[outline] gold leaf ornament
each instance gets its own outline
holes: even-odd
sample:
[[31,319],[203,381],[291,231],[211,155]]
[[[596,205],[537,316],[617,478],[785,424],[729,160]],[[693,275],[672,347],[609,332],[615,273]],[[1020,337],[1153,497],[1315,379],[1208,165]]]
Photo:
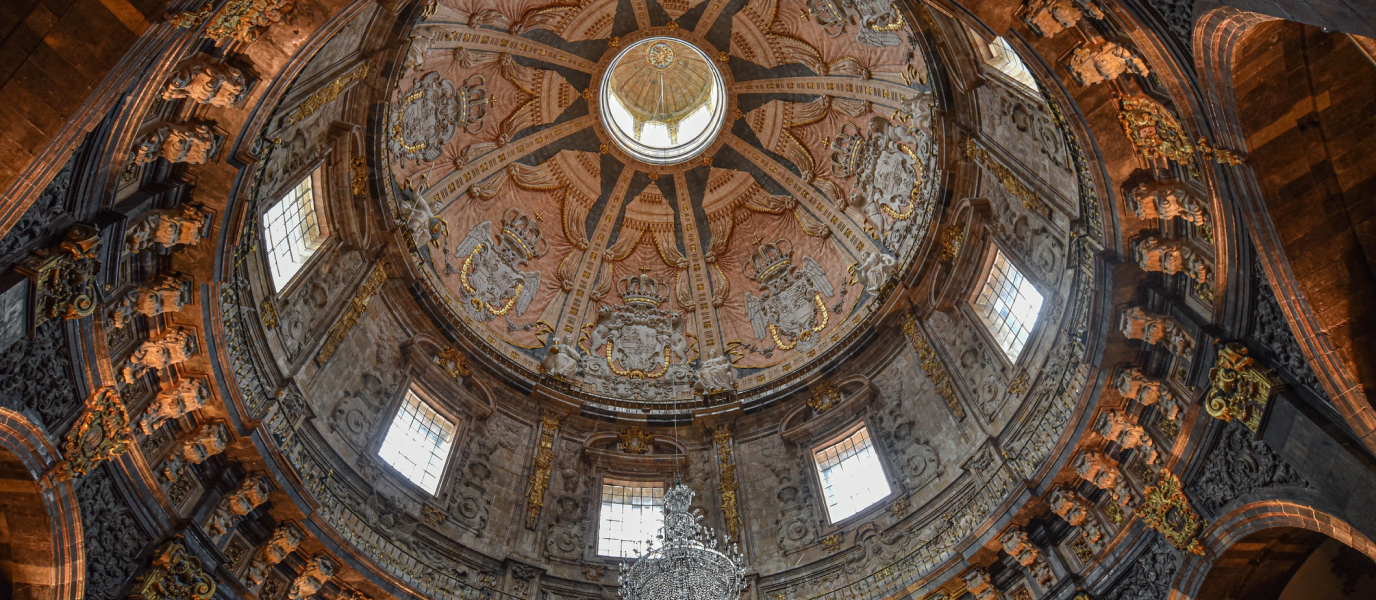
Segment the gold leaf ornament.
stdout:
[[1197,539],[1205,524],[1203,520],[1189,504],[1187,498],[1182,491],[1179,479],[1168,471],[1163,470],[1157,485],[1146,490],[1144,502],[1135,510],[1146,526],[1162,534],[1175,548],[1202,556],[1205,554],[1203,547]]
[[87,400],[87,409],[66,436],[65,451],[65,460],[54,467],[54,480],[64,481],[83,476],[102,462],[111,460],[127,451],[133,445],[134,440],[125,407],[115,387],[103,387],[94,392]]

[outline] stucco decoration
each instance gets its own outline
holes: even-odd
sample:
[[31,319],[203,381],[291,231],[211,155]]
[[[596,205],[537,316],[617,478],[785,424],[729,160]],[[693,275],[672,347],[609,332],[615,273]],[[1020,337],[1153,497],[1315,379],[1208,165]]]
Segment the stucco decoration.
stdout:
[[[519,15],[437,4],[411,33],[398,79],[389,93],[385,156],[377,187],[411,234],[421,287],[467,339],[500,357],[513,374],[535,383],[550,375],[560,389],[576,391],[588,401],[621,407],[688,399],[694,393],[744,392],[832,360],[851,332],[866,327],[870,307],[894,292],[890,283],[910,270],[933,217],[942,145],[926,55],[905,8],[886,2],[849,2],[804,28],[833,31],[844,24],[848,35],[783,35],[806,5],[796,0],[777,6],[751,1],[729,11],[697,9],[702,22],[670,26],[670,16],[653,32],[699,50],[723,72],[727,121],[701,155],[675,165],[641,163],[605,140],[600,83],[609,60],[640,39],[621,29],[637,22],[634,4],[597,0],[577,5],[533,5]],[[786,71],[811,93],[781,94],[768,88]],[[646,304],[626,300],[630,283],[647,289]],[[833,151],[846,156],[844,169],[828,170]],[[471,84],[483,88],[482,98],[462,92]],[[665,6],[671,16],[687,9]]]

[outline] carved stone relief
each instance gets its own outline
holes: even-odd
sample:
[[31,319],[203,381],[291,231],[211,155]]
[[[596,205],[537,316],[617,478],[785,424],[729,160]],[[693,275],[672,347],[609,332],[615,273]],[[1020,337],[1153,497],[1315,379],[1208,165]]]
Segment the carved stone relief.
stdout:
[[1127,485],[1126,478],[1119,469],[1115,461],[1101,452],[1095,451],[1086,451],[1079,455],[1073,463],[1073,467],[1079,476],[1098,488],[1107,491],[1112,498],[1119,504],[1125,506],[1129,505],[1133,499],[1131,492]]
[[500,440],[493,437],[485,422],[470,439],[468,446],[463,451],[458,464],[459,484],[452,493],[448,511],[452,516],[481,535],[488,525],[491,506],[491,495],[489,491],[489,483],[495,473],[493,462],[500,459],[493,456],[500,450],[507,450]]
[[1180,565],[1180,555],[1165,537],[1156,536],[1138,558],[1128,563],[1132,565],[1130,572],[1101,597],[1107,600],[1157,600],[1166,598],[1170,590],[1174,576]]
[[936,440],[924,438],[926,428],[915,416],[940,403],[931,401],[937,396],[929,380],[921,376],[914,353],[905,348],[903,356],[889,365],[874,381],[879,390],[874,421],[877,439],[883,444],[897,471],[897,478],[909,496],[925,488],[945,473]]
[[178,474],[188,465],[200,464],[210,457],[223,452],[230,440],[228,430],[224,422],[219,421],[204,424],[184,439],[169,455],[165,462],[161,473],[164,481],[171,482],[178,478]]
[[1115,379],[1114,386],[1125,399],[1134,400],[1143,405],[1157,405],[1157,410],[1165,420],[1175,420],[1179,413],[1180,407],[1164,381],[1146,376],[1137,367],[1130,367],[1119,372]]
[[223,535],[230,532],[242,517],[267,501],[269,489],[266,477],[262,475],[251,475],[242,482],[239,487],[223,496],[205,524],[205,531],[212,536]]
[[249,91],[246,78],[240,70],[204,56],[199,56],[181,65],[170,74],[162,94],[163,100],[172,100],[186,98],[198,103],[227,108],[235,107],[246,98]]
[[362,375],[360,388],[354,391],[348,392],[337,402],[331,411],[328,420],[330,430],[357,452],[367,445],[381,418],[381,413],[391,392],[376,374],[369,372]]
[[422,524],[417,520],[412,518],[399,500],[375,491],[362,502],[361,513],[365,522],[387,538],[417,558],[432,565],[439,565],[440,559],[427,544],[423,543],[416,535],[416,529]]
[[73,158],[56,174],[43,191],[19,220],[0,241],[0,257],[7,257],[16,251],[48,237],[56,228],[61,217],[70,211],[68,192],[70,188],[73,172],[73,163],[76,159],[74,153]]
[[125,236],[125,249],[130,253],[137,254],[157,243],[164,248],[170,248],[181,245],[197,245],[211,233],[212,215],[203,209],[189,204],[183,204],[175,208],[150,210],[137,218],[130,224]]
[[1069,149],[1049,110],[1041,102],[1027,98],[1025,93],[1014,91],[1001,81],[991,78],[986,85],[978,88],[977,95],[981,113],[981,129],[988,140],[1000,147],[1034,175],[1068,198],[1077,197],[1077,183],[1071,161]]
[[162,390],[148,407],[139,424],[141,429],[146,435],[150,435],[167,421],[177,419],[203,406],[208,398],[208,391],[204,381],[199,379],[189,378],[182,380],[175,385]]
[[1253,270],[1253,279],[1257,286],[1254,298],[1254,317],[1249,335],[1257,342],[1259,347],[1269,351],[1268,363],[1283,371],[1317,397],[1332,404],[1328,396],[1301,350],[1268,282],[1264,271],[1258,263]]
[[222,141],[221,137],[214,134],[209,124],[195,122],[185,123],[160,122],[149,126],[147,132],[135,140],[131,153],[133,164],[140,165],[150,163],[162,158],[172,163],[202,164],[215,156]]
[[115,328],[122,328],[129,324],[135,313],[150,317],[182,310],[191,298],[192,281],[189,279],[164,275],[154,281],[142,284],[132,289],[111,307],[110,319]]
[[1071,75],[1079,85],[1084,86],[1115,79],[1124,73],[1131,73],[1141,76],[1147,76],[1150,72],[1145,62],[1132,51],[1113,42],[1107,42],[1096,48],[1080,47],[1075,50],[1069,62]]
[[1307,482],[1263,441],[1253,439],[1253,432],[1237,419],[1226,425],[1201,474],[1190,486],[1190,498],[1209,514],[1217,516],[1223,507],[1236,498],[1260,489],[1283,485],[1301,487],[1307,487]]
[[895,529],[885,533],[872,523],[861,526],[857,531],[855,545],[846,556],[843,564],[847,573],[866,575],[878,568],[891,563],[898,558],[907,545],[909,535],[905,529]]
[[181,327],[167,332],[158,338],[144,342],[128,358],[129,365],[122,369],[123,381],[128,384],[134,383],[135,379],[150,369],[160,370],[185,361],[195,354],[197,345],[194,335]]
[[152,539],[138,526],[132,510],[120,495],[109,467],[101,466],[76,482],[76,497],[81,516],[84,549],[86,556],[86,597],[98,600],[112,600],[118,597],[122,588],[140,567],[136,559]]
[[1171,274],[1184,273],[1192,280],[1201,285],[1211,281],[1211,260],[1199,254],[1192,248],[1182,241],[1160,237],[1155,235],[1149,235],[1134,241],[1132,246],[1134,258],[1140,268],[1145,271]]
[[985,173],[980,187],[989,191],[990,207],[994,217],[994,228],[999,237],[1015,253],[1023,258],[1023,263],[1032,269],[1030,275],[1047,286],[1056,286],[1065,270],[1065,245],[1056,229],[1048,226],[1019,200],[1007,193],[991,174]]
[[1001,375],[1002,364],[963,313],[950,314],[938,311],[933,313],[926,323],[936,341],[944,347],[948,356],[952,357],[954,363],[953,374],[969,392],[981,414],[988,420],[994,419],[1002,406],[1003,393],[1007,386]]
[[1115,442],[1125,449],[1135,449],[1143,455],[1146,462],[1151,465],[1156,462],[1157,454],[1152,441],[1143,428],[1134,421],[1130,416],[1115,410],[1108,410],[1100,416],[1095,425],[1095,431],[1107,440]]
[[63,321],[49,321],[37,326],[34,338],[22,337],[0,356],[0,405],[27,415],[51,434],[56,433],[53,429],[81,408],[83,400],[74,384],[71,372],[71,365]]
[[301,572],[294,580],[288,590],[287,597],[291,600],[303,600],[314,595],[334,576],[337,566],[335,562],[325,555],[317,555],[309,560]]
[[1194,348],[1194,340],[1182,326],[1172,317],[1150,312],[1137,306],[1124,311],[1120,317],[1119,328],[1125,337],[1132,340],[1140,340],[1153,345],[1161,345],[1169,351],[1184,358],[1189,358]]

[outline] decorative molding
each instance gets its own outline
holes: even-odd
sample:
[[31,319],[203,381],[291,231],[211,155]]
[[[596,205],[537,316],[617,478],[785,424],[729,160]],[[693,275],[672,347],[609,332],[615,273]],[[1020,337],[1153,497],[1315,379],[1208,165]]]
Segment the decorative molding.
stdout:
[[811,387],[811,396],[806,400],[806,404],[819,414],[824,413],[841,403],[842,398],[839,390],[832,384],[825,380],[821,380]]
[[1013,171],[993,157],[988,151],[979,145],[971,138],[966,138],[963,145],[965,155],[987,171],[999,182],[1008,193],[1022,201],[1024,208],[1047,218],[1050,214],[1050,208],[1037,192],[1029,187],[1018,178]]
[[315,358],[317,364],[323,365],[327,362],[357,324],[368,307],[371,300],[388,278],[389,274],[389,263],[385,260],[381,260],[369,276],[359,287],[350,302],[349,309],[345,314],[331,329],[327,340]]
[[1243,159],[1231,150],[1215,148],[1203,137],[1193,144],[1177,119],[1164,105],[1146,96],[1131,96],[1120,99],[1119,119],[1124,132],[1135,147],[1148,159],[1166,159],[1185,166],[1193,176],[1199,177],[1199,171],[1194,162],[1196,154],[1201,158],[1228,165],[1242,164]]
[[204,568],[200,559],[191,554],[183,544],[184,539],[178,535],[174,540],[165,545],[154,558],[148,570],[141,576],[129,597],[142,600],[210,600],[214,595],[217,586],[216,581]]
[[90,316],[96,308],[96,284],[103,265],[99,257],[101,241],[100,233],[93,226],[77,222],[67,233],[58,245],[35,252],[15,267],[16,271],[30,278],[33,283],[34,311],[35,327],[49,320],[71,320]]
[[101,462],[109,461],[124,453],[135,443],[126,411],[117,389],[107,386],[94,391],[86,402],[87,409],[66,436],[65,451],[65,460],[53,467],[53,476],[56,481],[64,481],[84,476]]
[[1237,419],[1254,431],[1258,429],[1263,414],[1271,398],[1280,388],[1280,383],[1272,372],[1264,368],[1254,359],[1249,356],[1246,346],[1234,342],[1218,346],[1215,365],[1208,371],[1211,385],[1204,402],[1206,410],[1210,416],[1226,421]]
[[740,529],[742,522],[739,511],[738,500],[738,491],[737,468],[734,462],[731,432],[728,426],[724,424],[719,424],[716,429],[713,437],[716,447],[719,471],[719,482],[718,489],[721,495],[721,504],[723,516],[728,532],[732,539],[740,540]]
[[549,487],[553,456],[553,440],[560,426],[561,416],[546,409],[542,414],[539,437],[536,448],[534,469],[529,478],[529,486],[526,494],[527,516],[526,527],[534,529],[544,505],[545,494]]
[[1160,474],[1160,478],[1156,486],[1146,489],[1144,502],[1135,511],[1146,526],[1162,534],[1177,549],[1203,556],[1205,552],[1197,537],[1206,523],[1190,505],[1181,488],[1181,483],[1175,475],[1163,469]]
[[951,412],[960,420],[965,420],[965,413],[959,402],[951,383],[951,378],[937,353],[914,316],[910,313],[905,313],[902,318],[902,330],[910,342],[921,363],[922,368],[933,385],[936,392],[945,402]]
[[[282,120],[282,126],[291,126],[311,116],[329,103],[337,99],[340,94],[353,83],[367,78],[373,66],[371,59],[365,61],[354,69],[338,77],[313,93],[290,114]],[[355,182],[352,186],[352,191],[355,196],[362,196],[367,191],[359,192],[355,173]],[[366,164],[365,162],[364,184],[366,187]]]

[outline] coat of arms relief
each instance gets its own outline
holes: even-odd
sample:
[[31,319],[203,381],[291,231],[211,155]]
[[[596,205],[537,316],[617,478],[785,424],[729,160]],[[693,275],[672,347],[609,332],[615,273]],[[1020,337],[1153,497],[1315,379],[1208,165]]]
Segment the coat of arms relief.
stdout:
[[832,298],[834,290],[823,269],[812,257],[804,255],[798,264],[794,264],[794,252],[791,242],[785,238],[760,245],[742,269],[746,277],[759,283],[761,294],[758,298],[749,292],[745,293],[745,308],[756,337],[762,340],[772,340],[779,350],[794,350],[805,351],[813,347],[821,338],[820,333],[829,325],[830,313],[823,298]]
[[694,380],[694,371],[688,364],[692,346],[682,315],[660,308],[668,297],[669,285],[643,273],[638,275],[621,278],[616,284],[616,292],[623,302],[621,306],[602,305],[588,335],[587,356],[583,361],[584,380],[598,387],[601,392],[648,400],[667,400],[673,397],[676,388],[687,391]]
[[536,221],[514,207],[504,212],[499,235],[493,235],[491,221],[483,221],[471,229],[452,256],[462,264],[459,269],[460,293],[465,308],[473,318],[485,322],[499,316],[504,317],[513,311],[517,315],[523,315],[539,289],[540,274],[538,270],[521,270],[529,267],[530,262],[548,253],[548,245]]
[[822,27],[829,37],[837,37],[845,33],[848,24],[857,24],[861,30],[856,34],[856,40],[863,44],[876,47],[901,45],[903,41],[898,32],[905,28],[906,21],[894,3],[887,0],[808,0],[802,14],[803,19],[811,17]]

